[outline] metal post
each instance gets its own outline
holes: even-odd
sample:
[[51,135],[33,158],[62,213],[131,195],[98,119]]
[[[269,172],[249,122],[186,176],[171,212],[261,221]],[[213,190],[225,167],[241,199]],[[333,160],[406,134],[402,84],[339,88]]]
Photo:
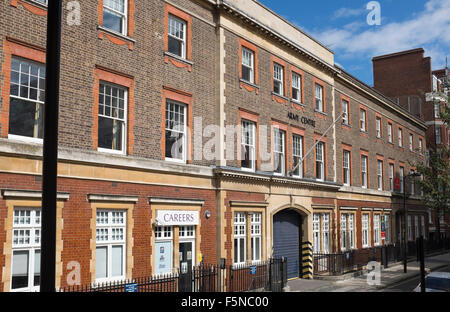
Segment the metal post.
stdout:
[[42,202],[41,245],[41,255],[40,292],[55,292],[55,288],[56,246],[56,216],[57,194],[57,169],[58,125],[60,62],[61,32],[62,10],[62,0],[48,0],[47,17],[46,73],[46,87],[44,113],[43,165]]
[[406,195],[406,187],[405,180],[406,182],[406,178],[404,175],[403,179],[404,207],[404,218],[403,237],[403,242],[404,246],[403,251],[404,273],[407,273],[407,214]]

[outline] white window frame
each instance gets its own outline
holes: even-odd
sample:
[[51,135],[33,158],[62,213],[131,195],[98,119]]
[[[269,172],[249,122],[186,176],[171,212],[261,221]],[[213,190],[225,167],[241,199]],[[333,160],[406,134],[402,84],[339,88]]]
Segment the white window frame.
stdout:
[[[96,277],[95,282],[99,283],[124,280],[126,277],[127,242],[127,210],[105,209],[97,209],[96,214],[96,249],[106,247],[107,251],[107,264],[106,277],[98,278]],[[113,247],[122,247],[122,275],[112,276],[112,253]],[[106,240],[100,239],[106,235]],[[105,219],[106,214],[106,223],[103,223]],[[119,239],[121,235],[123,239]]]
[[321,252],[320,235],[320,214],[316,213],[314,213],[313,216],[313,252],[315,253],[319,253]]
[[[252,263],[259,262],[262,260],[262,213],[259,213],[253,212],[250,217],[251,219],[251,228],[250,226],[251,232],[250,234],[251,238],[251,253],[252,251],[251,257]],[[256,246],[260,246],[257,249]]]
[[398,143],[399,147],[403,147],[403,130],[402,128],[398,128]]
[[395,169],[394,164],[390,163],[389,164],[389,179],[390,191],[393,192],[394,190],[394,179]]
[[[411,176],[410,183],[410,193],[411,195],[415,195],[415,177],[413,176]],[[413,174],[416,172],[413,170],[411,170],[410,173]]]
[[404,168],[405,167],[401,166],[399,168],[400,178],[399,176],[400,180],[400,193],[403,193],[404,191]]
[[295,164],[294,158],[298,158],[299,165],[297,166],[297,170],[298,174],[295,173],[297,172],[293,172],[293,177],[299,178],[303,178],[303,164],[302,160],[303,154],[303,140],[304,140],[303,136],[293,134],[292,143],[293,144],[292,148],[293,164]]
[[[181,55],[179,55],[173,54],[183,59],[186,59],[187,55],[186,50],[187,42],[186,44],[187,32],[187,23],[185,20],[181,19],[174,15],[170,14],[169,13],[168,20],[168,36],[173,39],[178,41],[181,42]],[[179,23],[182,27],[183,36],[182,38],[177,36],[173,34],[171,34],[171,20],[175,23]]]
[[421,218],[421,229],[422,233],[421,231],[423,237],[426,238],[426,234],[425,221],[425,216],[422,215]]
[[349,101],[348,101],[344,99],[342,101],[343,120],[343,124],[348,125],[349,125]]
[[381,138],[382,137],[382,133],[381,129],[382,125],[382,121],[380,117],[376,117],[376,134],[377,138]]
[[367,172],[368,166],[368,157],[364,155],[361,155],[361,187],[367,189],[368,187],[368,176]]
[[[182,142],[183,146],[183,152],[181,156],[181,159],[177,158],[165,157],[166,162],[167,161],[181,163],[186,163],[187,159],[187,152],[188,148],[187,143],[188,142],[187,137],[188,134],[187,129],[187,105],[183,103],[168,99],[166,100],[165,121],[165,130],[164,128],[165,134],[167,131],[171,131],[171,133],[183,134],[183,138]],[[182,109],[183,115],[183,123],[182,127],[181,127],[175,123],[173,128],[167,128],[168,122],[168,106],[177,106]],[[165,139],[165,144],[167,144],[167,136]]]
[[[98,147],[98,151],[101,152],[115,154],[120,154],[124,155],[126,153],[127,147],[128,113],[128,89],[125,87],[104,81],[99,81],[99,97],[101,96],[102,90],[101,86],[103,85],[112,89],[113,88],[117,89],[118,95],[122,90],[124,93],[124,106],[123,111],[124,109],[124,114],[123,118],[110,116],[100,112],[100,107],[103,106],[105,112],[106,110],[105,100],[107,95],[103,93],[104,97],[103,104],[99,103],[99,110],[97,118],[101,117],[103,118],[115,120],[121,123],[122,131],[121,142],[122,140],[122,150],[117,150],[111,149]],[[111,103],[110,109],[112,115],[112,109],[114,108]],[[121,98],[117,98],[118,102]],[[99,130],[98,131],[98,135],[100,135]],[[120,108],[118,112],[119,114]]]
[[[273,65],[273,81],[274,85],[273,92],[281,96],[284,96],[284,68],[283,66],[279,64],[274,62]],[[279,86],[279,93],[275,92],[275,84],[278,84]]]
[[442,143],[441,132],[441,127],[437,126],[436,125],[435,130],[436,144],[440,144]]
[[[242,118],[241,125],[241,162],[242,160],[242,148],[249,148],[249,158],[250,168],[242,167],[241,165],[241,169],[245,171],[255,171],[256,169],[256,124],[253,122]],[[249,139],[247,143],[247,138]]]
[[[247,223],[246,221],[247,217],[245,212],[235,212],[233,218],[234,216],[234,220],[233,229],[234,233],[233,248],[234,248],[233,263],[235,265],[245,264],[247,257]],[[243,256],[241,253],[242,244],[243,246]],[[235,247],[238,246],[238,248]]]
[[[317,143],[316,148],[316,157],[315,161],[316,169],[316,180],[320,181],[324,181],[325,177],[325,143],[320,141],[320,142]],[[319,163],[321,175],[318,178],[317,173],[317,166]]]
[[254,72],[255,74],[254,65],[254,55],[255,57],[254,51],[251,50],[245,47],[242,47],[242,56],[241,66],[248,68],[249,70],[250,79],[248,80],[243,77],[241,78],[245,81],[247,81],[253,84],[255,81],[255,77]]
[[362,216],[362,247],[365,248],[370,247],[369,227],[369,222],[370,216],[368,213],[363,213]]
[[[274,146],[273,150],[274,156],[274,166],[275,164],[275,160],[279,158],[274,155],[281,155],[281,173],[277,172],[274,172],[275,175],[280,175],[280,176],[285,174],[286,166],[286,161],[285,154],[286,156],[285,145],[285,135],[286,135],[284,131],[278,128],[274,128]],[[277,150],[278,146],[281,150]],[[280,142],[276,142],[279,140],[280,138]]]
[[348,249],[347,236],[347,214],[341,214],[341,227],[340,225],[341,233],[341,250],[344,251]]
[[389,143],[393,143],[393,124],[389,123],[388,124],[388,141]]
[[381,160],[377,160],[377,166],[378,186],[378,190],[382,191],[383,189],[383,161]]
[[386,245],[390,243],[391,241],[390,224],[390,215],[386,215],[384,216],[385,220],[385,243]]
[[[43,67],[46,72],[46,65],[41,63],[35,62],[31,60],[24,58],[13,56],[11,62],[11,66],[14,61],[19,62],[19,71],[14,71],[12,65],[9,74],[10,76],[14,72],[18,73],[19,77],[19,83],[13,83],[12,77],[11,79],[9,89],[9,98],[11,98],[23,101],[35,103],[33,104],[37,105],[42,106],[42,109],[38,109],[36,115],[40,110],[43,115],[39,117],[42,119],[42,123],[41,127],[44,127],[43,120],[44,116],[43,116],[45,101],[45,88],[43,89],[40,88],[40,79],[44,79],[44,83],[46,83],[46,76],[40,78],[40,73]],[[8,139],[16,140],[26,142],[42,144],[44,139],[35,136],[31,137],[13,134],[8,134]],[[31,81],[30,76],[36,76],[31,74],[31,65],[38,66],[37,88],[32,88],[30,83]],[[26,86],[28,90],[28,97],[22,97],[20,92],[21,86]],[[11,88],[12,84],[17,85],[18,91],[18,95],[11,95]],[[23,85],[21,82],[22,73],[26,74],[28,76],[28,80],[27,85]],[[30,97],[30,89],[36,89],[37,95],[36,100]],[[21,63],[25,63],[29,66],[28,73],[22,72],[22,68]],[[40,126],[35,124],[35,128]],[[33,131],[37,132],[38,128]]]
[[[124,36],[127,36],[128,32],[128,0],[122,0],[123,1],[124,8],[124,12],[121,12],[113,8],[109,7],[106,5],[106,1],[103,2],[103,12],[104,10],[108,11],[114,15],[118,15],[121,17],[122,29],[122,33],[118,33]],[[113,30],[108,28],[109,31],[115,32],[117,32]],[[120,0],[118,0],[118,1],[122,1]]]
[[[19,207],[14,207],[13,211],[12,238],[11,266],[10,292],[37,292],[40,290],[40,286],[35,286],[34,281],[35,269],[37,269],[35,264],[36,258],[36,253],[40,254],[41,244],[41,208]],[[17,252],[21,253],[24,252],[28,252],[28,287],[12,289],[12,281],[14,266],[14,254]],[[21,214],[23,211],[25,215]],[[40,272],[40,265],[39,267],[39,274]],[[23,241],[21,242],[21,237]]]
[[367,126],[366,122],[367,118],[367,113],[365,109],[360,108],[360,130],[364,132],[367,132]]
[[330,253],[330,214],[326,213],[325,213],[323,214],[322,215],[322,252],[326,254]]
[[434,105],[434,118],[440,118],[440,104],[437,102],[435,102]]
[[[347,150],[343,150],[343,184],[346,186],[350,186],[351,184],[351,163],[350,165],[351,157],[351,152]],[[347,182],[344,181],[348,180],[347,181]]]
[[[292,97],[292,101],[293,100],[296,102],[301,103],[302,101],[302,92],[301,94],[302,86],[302,77],[298,73],[292,72],[292,89],[295,90],[293,89],[297,90],[298,97],[296,98]],[[292,96],[294,93],[295,92],[292,92]]]
[[323,86],[317,83],[315,83],[315,110],[319,112],[324,112],[323,98],[323,94],[324,88]]
[[374,245],[377,246],[381,244],[381,225],[380,214],[374,214],[374,218],[373,222],[374,226]]
[[355,220],[354,214],[350,213],[352,214],[348,214],[348,224],[349,242],[349,246],[351,249],[355,249],[355,241],[354,237],[355,233],[355,227],[354,218]]
[[422,155],[423,153],[423,143],[422,139],[419,139],[419,154]]

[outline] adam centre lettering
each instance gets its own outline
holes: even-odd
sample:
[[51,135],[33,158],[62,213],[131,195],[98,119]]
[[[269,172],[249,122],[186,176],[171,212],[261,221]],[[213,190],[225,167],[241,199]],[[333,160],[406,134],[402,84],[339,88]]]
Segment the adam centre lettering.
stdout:
[[302,124],[309,125],[315,128],[315,123],[317,123],[313,120],[305,117],[301,117],[297,114],[295,114],[291,112],[288,113],[288,118],[292,120],[294,120],[298,122],[301,122]]
[[196,211],[177,211],[161,210],[157,210],[157,219],[158,225],[163,225],[167,226],[174,225],[198,225],[199,221],[199,213]]

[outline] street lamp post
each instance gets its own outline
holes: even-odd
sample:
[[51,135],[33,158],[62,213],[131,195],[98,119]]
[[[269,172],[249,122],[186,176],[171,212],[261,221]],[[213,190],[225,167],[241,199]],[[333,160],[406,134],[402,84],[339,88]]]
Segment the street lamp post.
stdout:
[[418,177],[421,175],[415,172],[413,172],[405,176],[403,176],[403,187],[404,211],[404,215],[403,240],[403,255],[404,273],[407,273],[407,226],[408,226],[407,222],[407,218],[408,212],[406,202],[406,179],[409,177]]

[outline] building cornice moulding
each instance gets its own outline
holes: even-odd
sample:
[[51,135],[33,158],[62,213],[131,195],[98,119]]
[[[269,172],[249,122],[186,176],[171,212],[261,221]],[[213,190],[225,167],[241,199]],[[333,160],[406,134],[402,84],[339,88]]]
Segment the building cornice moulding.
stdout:
[[[21,190],[7,189],[3,189],[2,188],[1,193],[2,198],[7,199],[20,199],[37,200],[41,200],[42,198],[42,192],[40,191]],[[57,192],[57,200],[67,201],[70,197],[70,193],[61,192]]]
[[120,195],[100,194],[89,194],[88,193],[87,198],[89,202],[122,202],[137,203],[139,198],[138,196],[130,196]]
[[188,199],[174,198],[154,197],[148,197],[148,200],[149,204],[163,204],[182,205],[186,205],[203,206],[205,202],[205,200],[201,199]]

